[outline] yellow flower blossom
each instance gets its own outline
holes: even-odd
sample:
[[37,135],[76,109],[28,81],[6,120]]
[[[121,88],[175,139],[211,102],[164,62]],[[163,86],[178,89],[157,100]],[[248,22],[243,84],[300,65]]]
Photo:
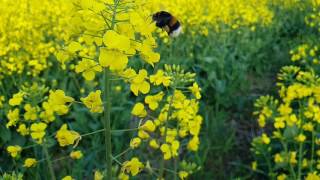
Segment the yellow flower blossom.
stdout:
[[162,99],[164,95],[164,94],[162,91],[157,94],[155,95],[149,95],[145,97],[145,103],[148,104],[150,109],[152,110],[156,110],[158,108],[159,104],[159,103]]
[[188,143],[187,148],[191,151],[198,151],[199,143],[200,143],[199,140],[198,136],[193,136],[192,138]]
[[105,34],[103,38],[103,41],[106,46],[110,49],[115,49],[120,51],[127,52],[130,50],[130,39],[127,37],[123,35],[121,35],[116,32],[112,30],[108,30]]
[[74,100],[72,97],[66,96],[63,90],[57,90],[55,91],[50,91],[50,93],[48,101],[47,106],[59,115],[63,115],[68,113],[69,109],[67,105],[65,104],[73,102]]
[[23,166],[27,168],[33,167],[37,164],[37,160],[33,158],[28,158],[24,161],[24,165]]
[[58,141],[60,146],[63,147],[68,145],[72,145],[77,141],[79,141],[81,137],[77,132],[68,130],[67,128],[67,124],[63,124],[59,130],[57,131],[56,136],[55,136]]
[[258,170],[257,169],[257,162],[255,161],[254,160],[251,164],[251,169],[254,171]]
[[29,134],[29,130],[26,126],[25,124],[20,124],[17,130],[17,132],[18,132],[23,136],[25,136]]
[[145,79],[147,78],[148,74],[146,70],[144,69],[138,71],[140,72],[132,79],[130,87],[131,90],[137,97],[139,94],[140,91],[143,94],[147,94],[150,90],[150,85]]
[[100,48],[100,51],[99,62],[102,67],[109,67],[111,71],[120,71],[125,69],[127,65],[128,61],[128,59],[127,55],[123,54],[123,53],[116,50],[109,50],[105,48]]
[[278,154],[275,154],[274,158],[274,162],[277,163],[282,163],[284,160],[281,155],[282,154],[276,153]]
[[285,174],[279,174],[281,175],[277,176],[277,180],[286,180],[287,179],[287,175]]
[[37,107],[33,107],[29,104],[26,104],[24,107],[25,111],[26,111],[24,115],[24,119],[27,120],[31,120],[33,121],[37,119],[37,114],[38,110]]
[[138,137],[140,137],[142,139],[148,139],[150,136],[147,132],[143,130],[139,130],[138,133]]
[[103,175],[100,171],[96,170],[94,174],[94,180],[103,180],[104,176]]
[[79,150],[75,151],[73,151],[70,153],[70,157],[73,159],[81,159],[83,156],[82,152]]
[[143,130],[151,132],[154,132],[156,127],[154,123],[150,120],[147,120],[142,127]]
[[140,146],[141,142],[141,139],[137,137],[135,138],[133,138],[130,142],[130,146],[133,150],[134,149]]
[[318,176],[316,172],[310,173],[312,172],[308,173],[308,174],[305,180],[320,180],[320,176]]
[[266,135],[268,134],[263,133],[261,137],[262,142],[265,144],[269,144],[270,142],[270,138]]
[[71,176],[66,176],[61,179],[62,180],[73,180],[75,179]]
[[102,113],[104,108],[103,107],[103,103],[101,99],[101,92],[102,91],[98,90],[94,92],[90,92],[90,94],[85,98],[81,98],[81,100],[85,105],[86,107],[90,109],[90,112],[97,113]]
[[12,111],[12,109],[11,111],[10,109],[7,115],[7,117],[9,121],[6,125],[7,129],[8,128],[12,126],[15,126],[19,120],[19,109],[17,108]]
[[192,86],[193,87],[189,87],[189,89],[193,94],[196,98],[196,99],[200,99],[201,97],[201,92],[200,94],[201,90],[201,89],[195,81]]
[[47,124],[41,122],[39,123],[33,123],[30,128],[31,133],[31,137],[35,140],[40,144],[42,143],[43,138],[45,135],[46,134],[45,129],[47,128]]
[[300,143],[304,142],[306,140],[306,136],[304,134],[300,134],[294,138],[296,139],[295,140]]
[[171,83],[171,77],[167,76],[164,75],[164,71],[162,70],[158,70],[156,74],[150,76],[150,82],[157,86],[158,86],[162,84],[164,85],[162,86],[168,87]]
[[179,171],[178,174],[180,179],[182,180],[186,179],[189,175],[189,173],[185,171]]
[[172,158],[172,157],[176,157],[178,156],[178,152],[180,145],[179,141],[175,140],[176,141],[173,141],[171,145],[169,144],[162,144],[160,148],[160,149],[163,153],[165,161],[166,160],[168,160]]
[[90,81],[94,79],[95,77],[96,72],[102,72],[102,67],[96,62],[94,60],[83,58],[82,61],[79,62],[78,65],[75,66],[75,72],[78,73],[82,73],[82,75],[86,80]]
[[160,147],[156,140],[155,139],[151,139],[153,140],[150,140],[149,145],[151,147],[154,149],[158,149]]
[[19,155],[22,150],[22,148],[20,146],[16,145],[14,146],[9,146],[7,147],[7,151],[11,156],[11,157],[15,158]]
[[17,92],[19,93],[14,94],[12,98],[10,99],[9,100],[9,105],[14,106],[20,105],[23,100],[23,98],[25,94],[26,93],[21,92]]
[[131,173],[132,176],[136,176],[144,167],[143,163],[140,162],[138,158],[134,157],[129,161],[127,161],[123,163],[122,168],[121,167],[122,172]]
[[141,103],[136,103],[131,112],[134,116],[142,117],[140,118],[146,117],[147,113],[147,111],[145,109],[143,104]]

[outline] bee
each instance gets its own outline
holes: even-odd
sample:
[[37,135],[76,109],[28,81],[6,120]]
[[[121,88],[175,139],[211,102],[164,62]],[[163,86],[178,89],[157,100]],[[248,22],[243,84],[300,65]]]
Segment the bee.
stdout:
[[164,11],[160,11],[152,15],[152,20],[156,22],[156,26],[160,28],[161,28],[167,32],[169,36],[174,37],[176,37],[180,35],[182,31],[181,23],[177,20],[177,18],[172,15],[168,12]]

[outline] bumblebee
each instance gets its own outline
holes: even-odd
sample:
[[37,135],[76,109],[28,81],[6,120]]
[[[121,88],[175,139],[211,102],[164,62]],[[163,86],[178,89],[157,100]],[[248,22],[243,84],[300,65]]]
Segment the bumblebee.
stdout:
[[180,23],[177,19],[177,18],[172,15],[168,12],[164,11],[160,11],[152,15],[152,20],[156,22],[156,26],[160,28],[161,28],[167,32],[169,36],[174,37],[175,37],[179,36],[182,31],[182,28]]

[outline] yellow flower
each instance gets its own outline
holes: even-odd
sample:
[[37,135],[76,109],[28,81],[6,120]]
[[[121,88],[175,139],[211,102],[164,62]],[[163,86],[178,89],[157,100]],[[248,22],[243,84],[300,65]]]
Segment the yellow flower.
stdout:
[[300,143],[301,143],[305,141],[306,137],[304,134],[299,134],[296,138],[295,136],[295,140]]
[[257,162],[255,161],[254,160],[251,164],[251,169],[254,171],[258,170],[257,169]]
[[278,153],[276,154],[275,154],[274,158],[274,162],[277,163],[282,163],[284,160],[280,154]]
[[296,124],[298,121],[298,120],[295,114],[292,114],[289,116],[288,117],[286,120],[288,121],[286,121],[288,125],[288,126],[292,126]]
[[67,114],[69,110],[67,105],[65,104],[73,102],[74,100],[72,97],[66,96],[63,90],[59,90],[53,91],[51,89],[49,96],[48,102],[46,106],[47,106],[46,108],[50,109],[53,111],[58,113],[58,115],[62,115]]
[[82,49],[83,49],[82,45],[78,42],[73,41],[68,45],[67,50],[71,53],[73,53]]
[[134,149],[140,146],[141,142],[141,139],[137,137],[135,138],[133,138],[130,142],[130,146],[133,150]]
[[57,132],[55,137],[56,137],[59,143],[59,145],[63,147],[68,145],[72,145],[76,142],[74,141],[78,141],[82,138],[81,137],[77,132],[73,131],[67,130],[67,124],[63,124],[59,130]]
[[281,115],[286,116],[284,115],[289,115],[292,111],[292,109],[288,104],[284,105],[285,104],[281,104],[278,109],[278,111],[279,111]]
[[198,136],[193,136],[193,137],[188,143],[187,148],[191,151],[198,151],[199,143],[200,143],[199,140]]
[[270,142],[270,138],[266,135],[268,134],[263,133],[261,137],[262,142],[265,144],[269,144]]
[[123,35],[121,35],[116,32],[112,30],[108,30],[105,34],[103,38],[103,41],[106,46],[110,49],[114,49],[119,50],[124,52],[128,52],[130,49],[130,39],[127,37]]
[[31,137],[35,140],[40,144],[42,143],[43,138],[45,135],[45,129],[47,128],[47,124],[41,122],[39,123],[33,123],[30,128],[31,132]]
[[287,179],[287,175],[286,174],[282,174],[278,176],[277,175],[277,180],[286,180]]
[[33,107],[29,104],[26,104],[24,107],[25,111],[26,111],[24,115],[25,120],[36,120],[37,118],[37,111],[38,113],[37,107]]
[[148,133],[143,130],[139,130],[138,133],[138,137],[140,137],[142,139],[148,139],[150,136]]
[[86,80],[90,81],[94,79],[95,77],[95,73],[98,72],[102,72],[102,67],[96,62],[94,60],[83,58],[82,61],[79,62],[78,65],[75,66],[75,72],[78,73],[82,73],[82,75]]
[[11,156],[12,157],[14,158],[18,156],[22,150],[22,148],[20,146],[16,145],[14,146],[9,146],[7,147],[7,151]]
[[23,92],[19,92],[15,94],[14,94],[12,98],[10,99],[9,100],[9,105],[14,106],[20,105],[23,100],[24,94]]
[[137,97],[140,91],[143,94],[147,94],[150,90],[150,85],[145,79],[147,78],[148,74],[146,70],[144,69],[138,71],[140,72],[132,79],[130,87],[131,90]]
[[24,165],[23,166],[28,168],[33,167],[37,164],[37,160],[33,158],[28,158],[24,161]]
[[103,180],[103,176],[104,177],[102,173],[98,170],[96,170],[94,174],[94,180]]
[[100,51],[99,62],[102,67],[109,67],[111,71],[120,71],[125,69],[127,65],[128,61],[128,59],[127,55],[115,50],[109,50],[105,48],[100,48]]
[[154,132],[156,127],[154,123],[150,120],[147,120],[142,127],[143,130],[151,132]]
[[128,175],[124,173],[120,173],[118,177],[119,179],[120,180],[129,180],[129,176]]
[[8,128],[12,126],[15,126],[17,123],[19,119],[19,109],[17,108],[12,111],[12,109],[11,111],[10,109],[7,115],[7,117],[9,121],[6,125],[7,129]]
[[83,156],[82,152],[79,150],[75,151],[73,151],[70,153],[70,157],[73,159],[81,159]]
[[180,145],[179,141],[175,140],[176,141],[173,141],[171,145],[169,144],[162,144],[160,148],[160,149],[163,153],[164,157],[165,160],[172,159],[170,158],[178,156],[178,150],[180,146]]
[[26,126],[25,124],[20,124],[17,130],[17,132],[18,132],[23,136],[25,136],[29,134],[29,130]]
[[180,179],[183,180],[188,177],[189,173],[185,171],[179,171],[179,173],[178,174]]
[[290,158],[289,159],[289,163],[294,164],[292,165],[297,164],[296,155],[298,154],[295,152],[290,152],[289,156]]
[[4,104],[5,98],[4,96],[0,96],[0,108],[2,108]]
[[66,176],[61,179],[62,180],[75,180],[71,177],[73,176]]
[[160,58],[160,54],[155,52],[153,52],[152,48],[152,44],[150,44],[149,40],[148,39],[144,40],[140,47],[137,49],[140,53],[141,58],[146,62],[152,66],[154,66],[154,62],[155,63],[159,62]]
[[306,131],[308,131],[312,132],[314,129],[314,127],[312,123],[310,122],[307,123],[303,125],[303,129]]
[[129,161],[124,162],[122,168],[120,169],[124,172],[131,173],[132,176],[136,176],[144,167],[143,163],[140,162],[138,158],[134,157]]
[[142,117],[140,118],[146,117],[147,113],[147,111],[145,109],[143,104],[141,103],[136,103],[131,112],[134,116]]
[[155,139],[153,139],[149,142],[149,146],[153,148],[154,149],[158,149],[159,147],[159,145]]
[[316,172],[310,173],[312,172],[308,173],[308,174],[305,180],[320,180],[320,176],[318,176]]
[[165,76],[163,70],[158,70],[156,74],[155,75],[151,75],[150,78],[150,82],[157,86],[161,85],[162,84],[164,85],[162,86],[168,87],[170,85],[171,81],[171,77],[167,76]]
[[104,108],[103,107],[103,103],[101,99],[101,92],[102,91],[98,90],[94,92],[90,92],[90,94],[85,98],[81,98],[81,100],[85,105],[86,107],[90,109],[90,112],[97,113],[102,113]]
[[201,93],[201,88],[199,88],[198,84],[195,82],[194,82],[192,87],[189,87],[189,89],[193,94],[196,98],[196,99],[200,99],[201,98],[201,94],[200,91]]
[[150,95],[149,95],[145,97],[145,103],[148,104],[150,109],[153,110],[157,109],[159,105],[159,103],[162,99],[164,95],[164,94],[162,91],[157,94],[152,96]]

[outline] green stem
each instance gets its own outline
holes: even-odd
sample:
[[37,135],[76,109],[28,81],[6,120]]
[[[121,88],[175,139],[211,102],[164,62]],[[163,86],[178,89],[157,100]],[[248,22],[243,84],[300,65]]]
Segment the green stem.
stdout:
[[175,175],[174,176],[174,180],[177,180],[177,176],[178,172],[177,174],[178,164],[178,157],[174,159],[174,169]]
[[107,173],[106,178],[107,180],[111,180],[112,178],[112,156],[111,137],[111,126],[110,128],[111,120],[111,103],[110,96],[111,98],[110,92],[111,94],[110,76],[109,78],[110,73],[108,69],[105,69],[104,72],[104,82],[103,99],[106,103],[104,105],[104,111],[103,122],[105,130],[105,134],[106,154],[106,167]]
[[314,158],[314,154],[315,146],[314,148],[315,144],[315,134],[313,130],[312,133],[312,144],[311,155],[310,170],[312,173],[313,171]]
[[[283,147],[284,147],[285,153],[288,157],[289,155],[289,151],[288,150],[287,143],[285,143],[281,138],[280,141]],[[291,163],[289,162],[288,161],[290,169],[290,173],[293,177],[293,179],[296,179],[296,175],[293,167]]]
[[301,178],[302,164],[302,160],[303,154],[302,156],[303,150],[303,143],[300,143],[299,148],[299,160],[298,164],[299,162],[298,167],[298,180],[302,179]]
[[[169,117],[171,116],[171,112],[173,100],[174,99],[175,89],[176,89],[174,85],[173,87],[173,91],[171,99],[169,104],[168,113],[166,119],[165,126],[164,139],[164,143],[166,143],[167,130],[168,126]],[[162,158],[160,170],[159,177],[159,179],[162,179],[163,178],[165,162],[164,158]]]
[[52,164],[52,162],[49,154],[48,149],[46,145],[43,145],[43,150],[45,154],[46,158],[49,171],[51,178],[51,180],[56,180],[55,174],[54,171]]

